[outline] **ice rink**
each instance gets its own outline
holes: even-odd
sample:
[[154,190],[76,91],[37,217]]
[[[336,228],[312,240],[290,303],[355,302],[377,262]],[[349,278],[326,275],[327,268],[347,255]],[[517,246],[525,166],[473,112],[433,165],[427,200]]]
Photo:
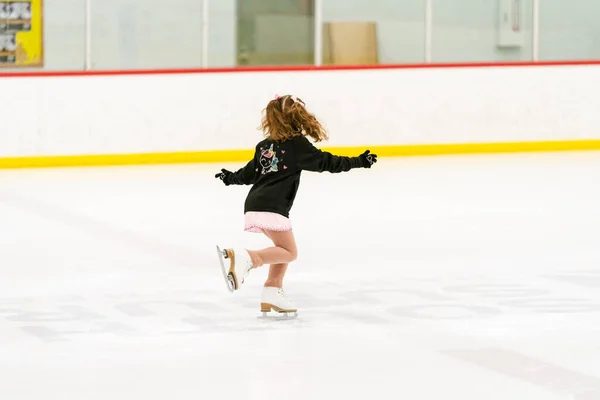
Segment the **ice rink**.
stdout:
[[269,244],[262,236],[243,232],[243,202],[249,187],[226,187],[213,176],[222,167],[237,168],[240,164],[0,171],[0,400],[261,399],[600,400],[600,152],[571,153],[383,159],[371,170],[358,170],[340,175],[304,173],[292,217],[300,254],[287,275],[285,289],[299,307],[299,319],[280,322],[259,320],[260,291],[267,269],[254,270],[239,293],[229,294],[220,271],[215,246],[245,245],[252,248]]

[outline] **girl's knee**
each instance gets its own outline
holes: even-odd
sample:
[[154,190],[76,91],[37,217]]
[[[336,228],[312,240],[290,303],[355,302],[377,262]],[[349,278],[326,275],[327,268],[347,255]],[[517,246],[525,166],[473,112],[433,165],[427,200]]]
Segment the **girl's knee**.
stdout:
[[294,249],[288,250],[290,254],[291,259],[290,262],[295,261],[297,259],[298,255],[298,250],[296,248],[292,248]]

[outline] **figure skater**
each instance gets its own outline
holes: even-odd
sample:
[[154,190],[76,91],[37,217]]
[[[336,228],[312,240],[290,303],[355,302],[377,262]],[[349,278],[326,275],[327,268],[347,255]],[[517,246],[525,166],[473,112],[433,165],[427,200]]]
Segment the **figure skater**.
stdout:
[[283,291],[283,281],[288,265],[297,258],[298,252],[289,216],[299,185],[302,171],[341,173],[356,168],[370,168],[377,160],[377,156],[368,150],[356,157],[336,156],[318,149],[306,138],[310,136],[316,143],[327,139],[327,133],[315,116],[307,110],[303,101],[292,95],[278,96],[267,104],[262,121],[261,128],[266,138],[256,145],[254,157],[247,165],[235,172],[224,169],[214,177],[221,179],[225,185],[252,185],[245,202],[245,231],[265,234],[275,245],[261,250],[229,249],[222,251],[222,257],[229,260],[229,268],[224,270],[231,291],[238,290],[252,269],[269,264],[269,272],[261,297],[261,312],[266,313],[272,310],[281,313],[297,313],[296,307]]

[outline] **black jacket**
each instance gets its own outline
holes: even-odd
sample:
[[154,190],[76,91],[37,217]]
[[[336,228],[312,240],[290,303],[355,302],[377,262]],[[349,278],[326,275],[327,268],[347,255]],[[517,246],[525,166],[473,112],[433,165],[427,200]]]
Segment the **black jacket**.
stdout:
[[228,185],[253,185],[248,194],[245,204],[244,212],[254,211],[278,213],[288,218],[296,196],[300,181],[300,175],[303,170],[318,172],[326,171],[333,173],[346,172],[354,168],[363,167],[360,157],[354,157],[336,156],[318,149],[304,136],[296,136],[284,142],[276,142],[266,139],[257,144],[254,157],[246,166],[224,177],[224,183]]

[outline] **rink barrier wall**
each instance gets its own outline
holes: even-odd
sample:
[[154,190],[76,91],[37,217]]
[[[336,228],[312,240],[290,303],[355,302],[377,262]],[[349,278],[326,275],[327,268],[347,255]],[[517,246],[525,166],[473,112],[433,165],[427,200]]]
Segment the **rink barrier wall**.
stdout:
[[0,168],[95,166],[248,161],[252,156],[251,150],[261,136],[253,129],[258,125],[262,108],[276,94],[293,93],[304,99],[326,126],[332,138],[322,149],[341,155],[356,156],[367,148],[383,157],[554,151],[599,150],[600,100],[596,95],[600,89],[600,61],[580,61],[576,62],[445,64],[330,67],[253,68],[198,70],[54,72],[0,73],[0,85],[11,100],[0,107],[3,131],[0,135]]

